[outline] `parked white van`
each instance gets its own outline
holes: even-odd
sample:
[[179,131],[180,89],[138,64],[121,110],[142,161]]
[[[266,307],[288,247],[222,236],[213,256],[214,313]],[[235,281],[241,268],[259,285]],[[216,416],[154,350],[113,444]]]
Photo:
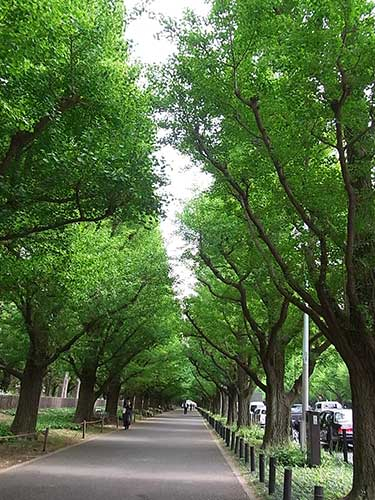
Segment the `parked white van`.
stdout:
[[264,406],[265,407],[261,407],[255,410],[254,417],[254,422],[259,425],[263,427],[266,423],[266,407]]
[[260,408],[265,408],[266,406],[262,401],[259,401],[255,402],[251,402],[250,405],[250,413],[255,413],[256,410]]
[[314,410],[318,412],[321,412],[327,410],[342,409],[342,404],[336,401],[320,401],[316,403],[315,406]]

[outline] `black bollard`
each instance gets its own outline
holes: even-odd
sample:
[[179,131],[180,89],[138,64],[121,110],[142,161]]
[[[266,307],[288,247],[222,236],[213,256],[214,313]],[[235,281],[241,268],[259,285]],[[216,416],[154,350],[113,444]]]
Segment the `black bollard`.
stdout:
[[343,429],[343,457],[345,462],[348,463],[348,451],[347,436],[346,431],[347,430]]
[[47,444],[49,432],[49,428],[47,427],[44,432],[43,450],[43,452],[46,452],[47,448]]
[[236,436],[235,443],[235,447],[234,451],[235,455],[237,455],[239,450],[239,438],[240,440],[239,436]]
[[229,428],[226,428],[226,446],[229,447],[230,447],[230,440],[231,432]]
[[323,486],[315,486],[314,489],[314,500],[324,500]]
[[268,490],[268,494],[271,495],[275,493],[276,479],[276,461],[275,457],[270,457],[269,462],[269,475]]
[[255,463],[255,450],[254,446],[251,446],[250,449],[250,468],[251,472],[255,472],[256,468]]
[[245,456],[245,464],[249,464],[249,445],[246,441],[245,446],[245,450],[244,448]]
[[261,453],[259,455],[259,481],[262,483],[266,482],[265,481],[265,466],[264,455],[265,454]]
[[283,500],[292,500],[292,469],[290,469],[286,468],[285,470],[284,468],[284,476],[283,495]]
[[239,449],[239,456],[240,460],[243,459],[244,453],[244,442],[243,438],[240,438]]

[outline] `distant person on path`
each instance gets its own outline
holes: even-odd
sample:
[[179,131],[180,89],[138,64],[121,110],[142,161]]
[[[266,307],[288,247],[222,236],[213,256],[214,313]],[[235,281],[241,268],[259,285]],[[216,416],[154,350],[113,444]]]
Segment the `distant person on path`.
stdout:
[[132,411],[133,409],[131,401],[129,397],[128,397],[124,399],[123,412],[123,420],[124,430],[128,430],[131,424],[132,418]]
[[183,405],[184,413],[185,414],[187,414],[188,406],[187,402],[185,401]]
[[193,404],[192,403],[188,406],[190,406],[190,411],[194,410],[193,409]]

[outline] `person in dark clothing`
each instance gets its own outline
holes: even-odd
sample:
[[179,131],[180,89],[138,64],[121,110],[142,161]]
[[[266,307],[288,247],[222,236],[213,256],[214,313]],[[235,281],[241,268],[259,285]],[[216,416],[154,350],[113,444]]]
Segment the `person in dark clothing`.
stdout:
[[128,397],[124,399],[123,410],[123,425],[125,430],[129,429],[132,419],[132,409],[133,411],[132,403],[129,397]]
[[187,414],[188,406],[187,402],[185,401],[183,406],[184,412],[184,414]]

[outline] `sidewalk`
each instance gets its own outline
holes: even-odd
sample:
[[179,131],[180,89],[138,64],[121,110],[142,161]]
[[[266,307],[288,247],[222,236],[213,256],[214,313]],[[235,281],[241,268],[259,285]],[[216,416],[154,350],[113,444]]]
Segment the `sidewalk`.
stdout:
[[221,453],[202,419],[197,412],[190,412],[185,416],[178,410],[142,422],[134,426],[128,431],[121,431],[106,435],[96,439],[3,473],[0,477],[0,500],[183,500],[250,500]]

